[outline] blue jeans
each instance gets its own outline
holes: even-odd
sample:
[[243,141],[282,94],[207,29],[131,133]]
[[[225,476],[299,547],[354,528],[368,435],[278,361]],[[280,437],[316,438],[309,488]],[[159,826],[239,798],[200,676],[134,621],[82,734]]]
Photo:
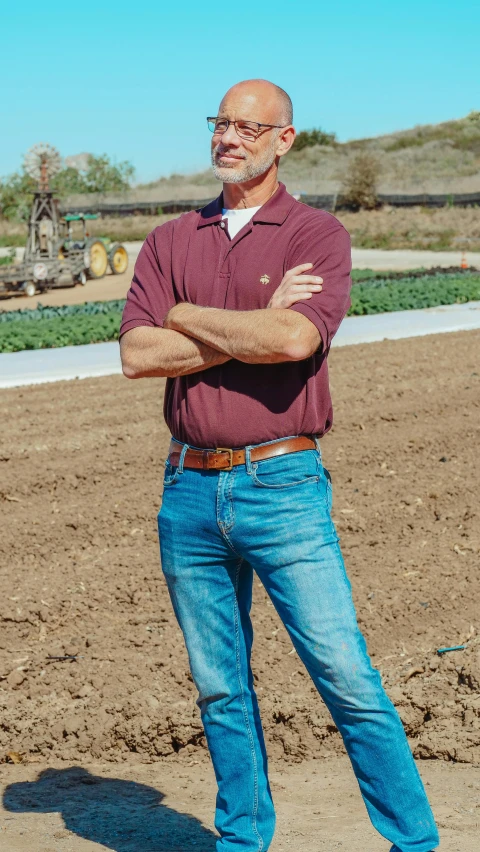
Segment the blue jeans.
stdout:
[[183,468],[183,453],[177,468],[166,463],[163,502],[158,518],[162,565],[177,618],[185,638],[192,674],[199,693],[198,702],[218,785],[215,825],[220,835],[217,852],[263,852],[269,848],[274,833],[275,815],[267,774],[267,758],[250,663],[253,632],[250,618],[253,570],[263,583],[295,647],[342,736],[374,827],[393,844],[392,852],[429,852],[439,843],[436,826],[398,714],[383,690],[379,673],[372,667],[357,620],[336,531],[330,515],[332,495],[330,477],[322,465],[319,443],[316,448],[253,463],[247,447],[246,463],[229,471],[202,471]]

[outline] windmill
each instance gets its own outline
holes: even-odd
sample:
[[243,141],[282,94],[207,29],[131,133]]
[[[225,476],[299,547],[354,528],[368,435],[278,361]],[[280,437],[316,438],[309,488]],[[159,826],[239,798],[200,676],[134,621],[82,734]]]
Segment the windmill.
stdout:
[[[16,292],[31,296],[54,287],[74,286],[78,283],[85,284],[88,277],[96,279],[105,276],[109,265],[113,274],[120,274],[126,271],[128,264],[128,253],[123,245],[101,237],[91,237],[87,231],[87,221],[98,217],[94,213],[70,213],[60,218],[57,200],[50,186],[51,178],[61,170],[63,165],[61,156],[56,148],[47,143],[40,143],[33,146],[25,156],[23,166],[26,173],[37,182],[28,223],[28,234],[23,262],[0,267],[0,292]],[[74,228],[78,223],[81,233],[75,237]]]
[[44,259],[52,259],[58,254],[59,224],[58,206],[50,188],[50,179],[62,169],[61,157],[57,149],[47,143],[40,143],[33,146],[25,155],[23,167],[26,173],[38,182],[30,215],[28,236],[25,255],[25,259],[32,261]]

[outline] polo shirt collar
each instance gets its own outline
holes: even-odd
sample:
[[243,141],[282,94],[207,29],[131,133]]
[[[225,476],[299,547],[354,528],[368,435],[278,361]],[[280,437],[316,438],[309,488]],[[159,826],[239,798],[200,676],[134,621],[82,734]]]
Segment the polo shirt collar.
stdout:
[[[295,199],[288,193],[284,184],[280,182],[278,188],[274,194],[254,215],[252,219],[252,223],[283,224],[288,214],[295,203]],[[199,211],[197,229],[218,222],[222,219],[223,201],[223,192],[219,196]]]

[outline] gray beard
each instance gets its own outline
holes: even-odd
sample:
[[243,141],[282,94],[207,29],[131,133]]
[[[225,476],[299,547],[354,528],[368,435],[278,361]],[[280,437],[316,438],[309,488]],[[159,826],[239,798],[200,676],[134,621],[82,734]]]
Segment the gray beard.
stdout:
[[219,152],[219,146],[213,149],[211,157],[213,172],[216,179],[225,183],[244,183],[262,175],[272,166],[275,160],[275,149],[276,138],[273,138],[271,144],[258,159],[253,159],[252,155],[248,155],[241,167],[229,166],[219,166],[216,162],[216,156],[225,151]]

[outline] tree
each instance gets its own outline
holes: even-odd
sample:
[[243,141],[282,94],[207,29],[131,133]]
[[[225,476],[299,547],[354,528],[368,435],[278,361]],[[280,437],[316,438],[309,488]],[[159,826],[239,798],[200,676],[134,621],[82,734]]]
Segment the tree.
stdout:
[[107,153],[97,157],[92,155],[88,156],[88,165],[87,170],[84,174],[84,178],[87,192],[96,192],[100,193],[115,192],[122,192],[129,189],[135,172],[133,165],[128,161],[123,161],[117,164],[112,163]]
[[377,184],[380,170],[379,162],[369,151],[362,151],[357,154],[350,163],[344,178],[342,188],[342,201],[354,209],[373,209],[378,206]]
[[12,220],[18,219],[23,221],[27,219],[33,198],[33,194],[36,188],[36,182],[24,172],[21,174],[15,173],[4,179],[0,180],[0,213],[4,218]]
[[[107,154],[99,156],[89,155],[87,163],[87,169],[82,171],[71,167],[62,168],[51,180],[50,184],[53,191],[60,199],[71,195],[94,193],[123,192],[129,189],[134,176],[134,166],[128,161],[123,161],[117,164],[113,163]],[[37,187],[35,181],[23,171],[0,180],[0,215],[8,219],[27,220],[34,193]]]
[[51,189],[60,197],[88,192],[87,184],[81,172],[75,168],[71,167],[65,167],[50,180]]

